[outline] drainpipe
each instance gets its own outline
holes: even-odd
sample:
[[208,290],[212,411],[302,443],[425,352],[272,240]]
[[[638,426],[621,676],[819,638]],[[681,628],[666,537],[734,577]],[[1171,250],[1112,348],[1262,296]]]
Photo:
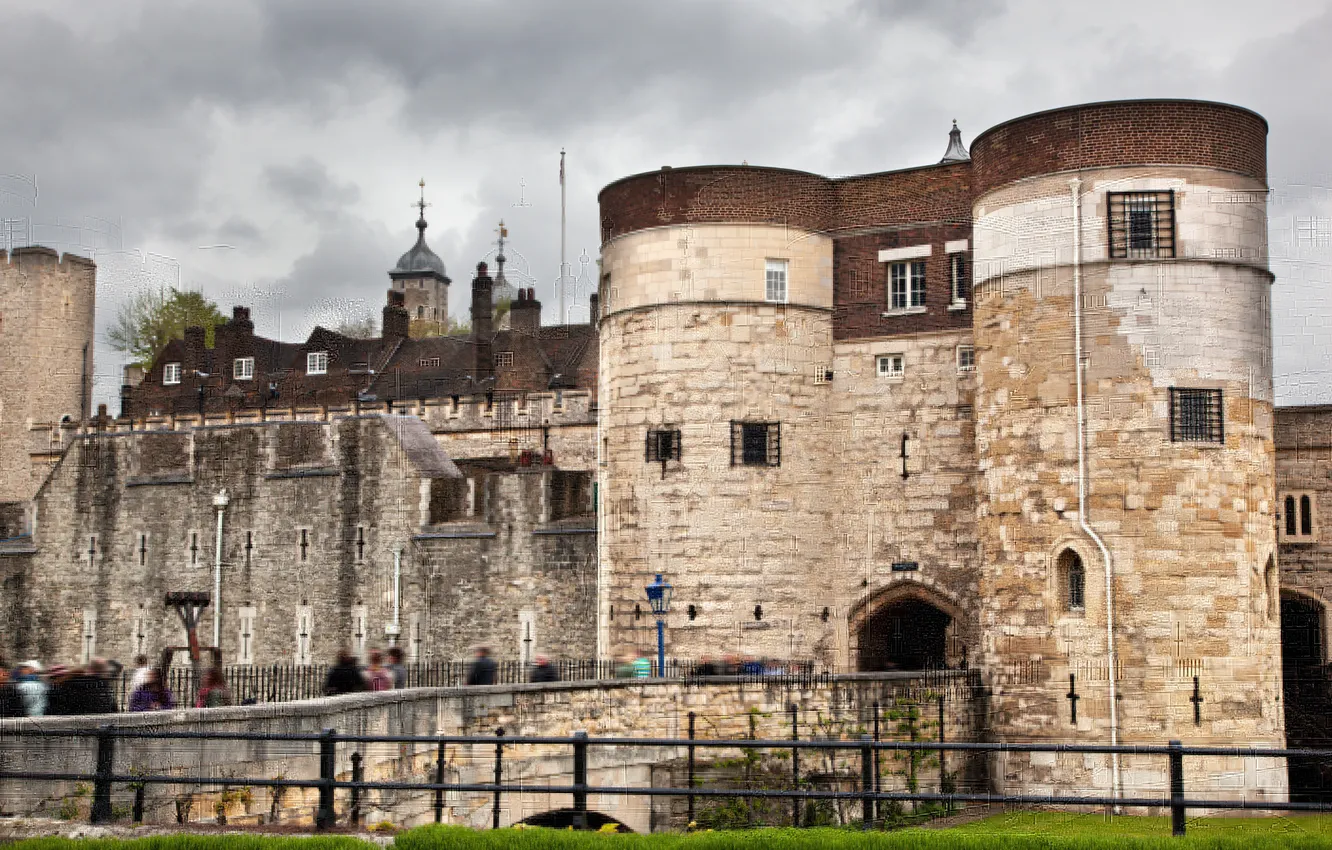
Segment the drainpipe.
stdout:
[[[1110,710],[1110,746],[1118,746],[1116,661],[1114,635],[1113,567],[1109,551],[1100,537],[1087,521],[1086,496],[1087,489],[1084,396],[1084,370],[1081,319],[1080,234],[1079,178],[1070,180],[1073,221],[1073,269],[1075,340],[1075,355],[1078,455],[1078,515],[1080,528],[1097,546],[1103,558],[1105,582],[1107,651]],[[1120,762],[1118,753],[1112,753],[1112,799],[1118,799],[1120,783]]]
[[400,633],[400,588],[402,547],[398,547],[393,553],[394,572],[393,589],[393,614],[392,621],[387,631],[389,636],[391,645],[397,645]]
[[221,587],[221,579],[224,514],[229,502],[227,491],[223,489],[213,498],[213,504],[217,511],[217,527],[215,557],[213,591],[213,647],[220,649],[221,605],[220,591]]

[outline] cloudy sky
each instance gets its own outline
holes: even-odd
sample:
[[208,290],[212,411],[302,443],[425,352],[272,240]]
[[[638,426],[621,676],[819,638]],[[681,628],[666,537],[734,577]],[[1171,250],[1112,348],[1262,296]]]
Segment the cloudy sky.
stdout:
[[596,192],[617,176],[673,165],[748,161],[838,175],[933,163],[942,155],[953,117],[969,143],[982,129],[1023,113],[1080,102],[1143,96],[1224,100],[1253,108],[1268,118],[1278,402],[1332,402],[1332,306],[1325,295],[1332,265],[1332,109],[1332,10],[1327,2],[1121,0],[1116,5],[988,0],[775,0],[696,2],[418,0],[167,3],[2,0],[4,112],[0,135],[0,247],[35,242],[95,256],[99,264],[97,397],[114,409],[122,358],[105,345],[104,332],[123,299],[138,287],[168,284],[201,290],[222,305],[251,304],[260,333],[301,340],[312,326],[380,309],[391,265],[413,243],[417,180],[426,180],[428,240],[454,278],[451,313],[466,311],[468,270],[491,252],[498,220],[510,225],[510,263],[536,287],[548,324],[558,319],[559,150],[568,150],[568,255],[573,275],[593,269],[570,293],[569,319],[584,322],[598,248]]

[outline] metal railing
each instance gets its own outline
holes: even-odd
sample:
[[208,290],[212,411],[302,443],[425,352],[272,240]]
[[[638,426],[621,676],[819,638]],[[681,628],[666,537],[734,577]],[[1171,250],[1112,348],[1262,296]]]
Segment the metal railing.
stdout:
[[[207,787],[241,785],[272,788],[318,788],[319,794],[314,824],[324,830],[336,823],[335,800],[338,790],[350,792],[349,821],[359,822],[362,793],[368,790],[434,792],[434,821],[442,821],[445,792],[492,794],[492,827],[500,827],[503,794],[570,794],[575,827],[588,825],[588,795],[687,798],[689,822],[694,820],[696,800],[713,798],[786,799],[793,804],[793,824],[800,826],[800,800],[850,800],[862,803],[861,829],[869,829],[877,822],[879,803],[930,802],[954,806],[961,804],[1003,804],[1035,806],[1163,808],[1170,810],[1173,835],[1184,836],[1188,809],[1297,811],[1310,812],[1332,811],[1332,803],[1186,797],[1184,766],[1185,757],[1284,759],[1294,757],[1330,759],[1332,750],[1188,747],[1175,740],[1164,746],[918,741],[876,741],[866,734],[855,740],[822,740],[702,739],[695,737],[695,715],[690,712],[688,738],[592,738],[587,735],[507,737],[501,727],[491,736],[342,735],[330,728],[318,733],[173,732],[118,728],[108,725],[94,729],[72,730],[42,729],[0,733],[0,743],[28,738],[95,737],[95,763],[91,772],[0,771],[0,780],[92,782],[91,822],[100,823],[112,820],[112,786],[120,782],[136,788],[135,819],[141,819],[144,787],[155,784]],[[1059,794],[1006,794],[945,792],[887,792],[877,789],[877,755],[883,752],[939,752],[941,773],[944,753],[1020,753],[1109,754],[1164,757],[1168,763],[1169,791],[1161,795],[1120,796]],[[127,739],[304,742],[318,746],[318,778],[208,777],[114,772],[116,742]],[[588,780],[588,751],[593,748],[658,747],[685,754],[688,787],[591,785]],[[790,788],[742,789],[696,786],[698,749],[768,750],[791,753]],[[433,782],[366,781],[360,751],[351,754],[352,779],[336,778],[338,744],[424,745],[438,749]],[[505,749],[527,745],[564,746],[571,748],[570,784],[503,782]],[[804,751],[850,751],[858,754],[859,787],[828,790],[804,789],[799,756]],[[487,783],[443,781],[448,746],[494,747],[494,782]]]
[[[324,697],[324,687],[331,665],[324,664],[308,665],[227,665],[221,668],[235,704],[277,703]],[[798,684],[825,681],[839,673],[836,669],[805,660],[788,661],[770,662],[769,671],[732,672],[724,675],[740,675],[748,680]],[[406,687],[456,687],[466,684],[472,661],[433,661],[406,664]],[[602,659],[552,659],[556,681],[594,681],[615,679],[623,670],[618,662]],[[167,672],[166,683],[178,706],[191,707],[200,684],[189,666],[174,666]],[[495,684],[522,684],[532,681],[535,663],[518,660],[496,660]],[[125,667],[110,683],[119,710],[128,710],[134,671]],[[690,659],[667,659],[664,678],[698,678],[699,661]],[[651,677],[661,677],[653,658],[650,662]],[[925,671],[923,677],[957,671]]]

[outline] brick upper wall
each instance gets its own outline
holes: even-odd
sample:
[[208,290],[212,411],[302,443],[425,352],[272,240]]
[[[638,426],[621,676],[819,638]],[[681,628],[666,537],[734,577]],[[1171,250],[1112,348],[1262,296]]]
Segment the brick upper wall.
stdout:
[[989,129],[972,141],[971,152],[974,174],[974,197],[978,198],[992,188],[1026,177],[1082,168],[1145,164],[1171,164],[1214,167],[1261,179],[1266,177],[1266,122],[1259,115],[1241,107],[1201,101],[1157,100],[1100,103],[1070,107],[1024,116]]

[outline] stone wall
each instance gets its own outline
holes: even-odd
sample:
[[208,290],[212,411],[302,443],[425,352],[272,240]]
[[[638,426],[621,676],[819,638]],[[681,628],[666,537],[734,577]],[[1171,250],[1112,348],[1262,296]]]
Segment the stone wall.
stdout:
[[[332,728],[342,734],[484,736],[492,740],[500,727],[506,736],[567,736],[583,730],[593,737],[686,737],[689,712],[695,713],[698,738],[790,738],[789,706],[799,706],[801,737],[854,735],[858,727],[871,728],[875,703],[884,710],[898,699],[924,699],[931,709],[935,693],[945,695],[945,733],[949,740],[975,739],[984,717],[966,676],[927,683],[914,676],[883,674],[797,684],[746,682],[724,678],[698,685],[674,680],[641,680],[396,691],[274,705],[118,715],[116,725],[130,730],[247,732],[254,734],[309,734]],[[318,791],[291,789],[275,807],[270,792],[243,779],[318,778],[318,745],[312,742],[202,741],[191,745],[127,738],[117,743],[115,771],[234,778],[229,796],[170,785],[150,786],[145,799],[145,822],[174,822],[177,798],[191,802],[191,820],[214,820],[217,803],[222,803],[232,824],[266,821],[311,823]],[[11,770],[91,772],[96,762],[92,739],[21,738],[23,730],[93,729],[105,719],[0,720],[0,764]],[[352,751],[362,752],[367,780],[433,782],[435,744],[340,744],[335,768],[339,779],[350,779]],[[589,784],[649,787],[654,765],[684,756],[681,748],[635,746],[589,749]],[[529,745],[506,748],[503,778],[506,783],[570,784],[572,765],[569,746]],[[33,782],[6,785],[0,793],[4,813],[57,815],[63,806],[86,818],[89,794],[77,795],[76,783]],[[368,821],[416,825],[433,820],[433,792],[369,791],[363,808]],[[644,833],[670,824],[670,801],[590,794],[588,807]],[[446,783],[493,782],[494,746],[448,745],[445,750]],[[445,796],[445,822],[488,828],[491,822],[491,794],[448,792]],[[570,796],[529,793],[504,795],[500,823],[505,826],[570,804]],[[978,760],[949,755],[962,788],[984,789],[984,766]],[[127,814],[133,792],[115,784],[112,808]],[[339,822],[348,814],[348,793],[336,794]],[[734,752],[699,750],[701,763]]]
[[55,456],[50,445],[38,446],[34,455],[29,428],[58,425],[64,416],[81,423],[90,413],[93,369],[93,334],[95,303],[95,265],[89,260],[72,254],[61,256],[46,247],[17,248],[10,254],[0,250],[0,502],[30,500],[45,477]]
[[[399,617],[403,646],[416,660],[464,659],[474,643],[493,643],[505,657],[516,657],[520,639],[533,630],[532,651],[584,658],[593,654],[594,531],[589,509],[552,523],[545,493],[555,472],[550,466],[515,472],[505,460],[488,470],[470,470],[483,509],[431,522],[431,488],[459,473],[419,419],[373,415],[323,421],[212,426],[181,431],[133,431],[84,434],[69,446],[35,502],[34,553],[0,555],[4,592],[0,613],[3,654],[69,664],[95,654],[124,659],[184,642],[182,626],[162,602],[168,590],[212,591],[217,527],[213,496],[225,488],[230,500],[223,517],[221,646],[225,663],[327,662],[339,647],[384,647],[394,612],[394,551],[402,551]],[[212,644],[212,606],[201,618],[200,641]]]

